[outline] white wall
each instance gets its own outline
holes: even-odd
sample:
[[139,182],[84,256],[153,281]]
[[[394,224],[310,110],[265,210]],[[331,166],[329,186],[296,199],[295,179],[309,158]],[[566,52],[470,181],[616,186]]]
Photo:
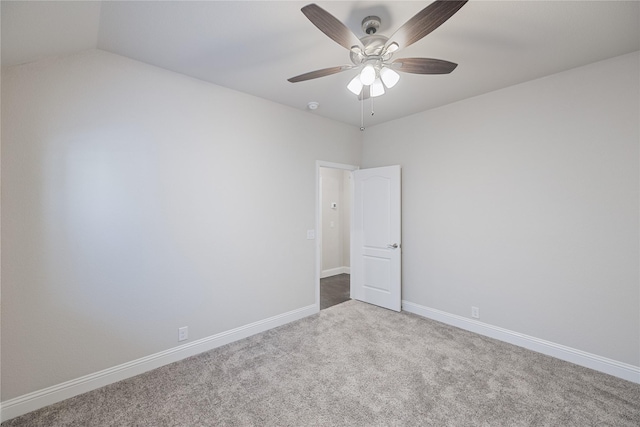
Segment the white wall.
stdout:
[[342,170],[342,207],[340,221],[341,219],[343,234],[342,239],[342,263],[344,267],[349,269],[350,273],[350,245],[351,223],[351,201],[352,193],[351,179],[352,171]]
[[[327,277],[349,271],[350,233],[350,171],[321,167],[320,172],[321,185],[322,189],[321,196],[322,231],[322,266],[321,277]],[[330,206],[334,202],[338,205],[335,209]]]
[[306,240],[306,230],[314,228],[316,160],[357,164],[361,155],[361,136],[358,129],[101,51],[91,52],[2,69],[2,401],[177,346],[177,327],[188,326],[191,341],[314,304],[315,242]]
[[403,300],[459,316],[470,317],[472,305],[481,308],[479,321],[635,366],[640,366],[639,207],[639,56],[636,52],[470,99],[367,129],[363,146],[363,168],[400,163],[403,169]]

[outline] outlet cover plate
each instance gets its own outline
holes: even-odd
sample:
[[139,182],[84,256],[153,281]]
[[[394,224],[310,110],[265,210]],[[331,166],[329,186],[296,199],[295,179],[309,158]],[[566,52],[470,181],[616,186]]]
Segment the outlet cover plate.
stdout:
[[183,341],[187,339],[188,337],[188,327],[182,327],[177,331],[179,332],[178,337],[178,341]]

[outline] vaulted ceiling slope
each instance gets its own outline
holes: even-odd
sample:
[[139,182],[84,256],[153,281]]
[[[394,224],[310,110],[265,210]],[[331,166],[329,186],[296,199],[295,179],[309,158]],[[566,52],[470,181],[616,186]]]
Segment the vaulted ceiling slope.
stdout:
[[[3,1],[1,5],[2,66],[26,63],[55,55],[63,55],[97,48],[296,108],[305,109],[309,101],[316,101],[321,106],[310,113],[359,126],[361,118],[361,103],[345,87],[357,71],[353,70],[305,82],[289,83],[287,78],[313,70],[350,63],[349,52],[319,31],[299,10],[310,2],[288,1],[70,1]],[[369,126],[593,62],[640,50],[640,1],[489,1],[471,0],[459,12],[429,35],[402,51],[402,56],[445,59],[460,64],[450,75],[402,74],[400,82],[374,101],[375,115],[371,116],[370,100],[364,102],[365,122]],[[362,2],[348,1],[323,1],[318,4],[348,26],[358,37],[362,37],[361,20],[368,15],[378,15],[382,21],[379,32],[387,36],[431,2],[411,1]]]

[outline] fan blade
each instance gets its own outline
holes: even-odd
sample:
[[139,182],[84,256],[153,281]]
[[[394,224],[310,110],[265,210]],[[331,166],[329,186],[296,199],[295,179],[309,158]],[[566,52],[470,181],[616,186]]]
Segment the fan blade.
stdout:
[[447,74],[452,72],[456,68],[458,64],[444,60],[425,58],[399,58],[392,62],[394,69],[402,72],[418,74]]
[[303,7],[301,10],[310,21],[319,29],[329,37],[336,42],[347,49],[350,49],[354,46],[358,46],[363,49],[362,43],[360,41],[345,25],[332,15],[315,4],[310,4]]
[[388,40],[384,47],[390,46],[394,42],[398,44],[399,48],[404,48],[418,41],[433,31],[445,22],[467,3],[468,0],[459,1],[437,0],[419,12],[408,21],[393,34]]
[[289,82],[294,83],[309,80],[326,76],[338,73],[347,70],[355,68],[351,66],[338,66],[317,70],[299,75],[288,79]]

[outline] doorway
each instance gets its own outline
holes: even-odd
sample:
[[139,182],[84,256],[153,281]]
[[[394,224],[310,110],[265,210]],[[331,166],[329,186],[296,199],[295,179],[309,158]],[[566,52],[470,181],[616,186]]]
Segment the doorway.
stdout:
[[316,279],[316,302],[319,311],[350,299],[350,255],[351,211],[353,186],[351,180],[351,172],[358,169],[357,166],[318,161],[316,171],[317,175],[316,220],[317,240]]
[[350,274],[344,273],[320,279],[320,310],[322,310],[347,301],[351,299],[350,294]]

